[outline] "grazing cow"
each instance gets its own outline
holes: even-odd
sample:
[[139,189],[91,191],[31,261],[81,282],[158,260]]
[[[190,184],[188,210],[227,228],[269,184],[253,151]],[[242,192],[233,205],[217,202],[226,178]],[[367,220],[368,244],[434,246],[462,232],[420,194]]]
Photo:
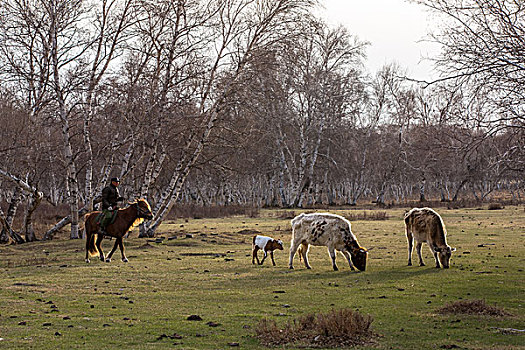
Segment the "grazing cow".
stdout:
[[419,266],[425,266],[421,253],[421,247],[423,242],[427,243],[434,256],[436,264],[436,268],[440,268],[440,262],[443,268],[449,268],[449,263],[452,252],[456,250],[447,245],[446,238],[446,228],[439,214],[430,208],[414,208],[405,214],[404,218],[408,243],[408,265],[411,266],[412,264],[411,258],[413,246],[413,239],[416,243],[416,250],[419,257]]
[[[256,235],[253,237],[252,252],[252,264],[254,264],[254,259],[258,259],[257,260],[258,265],[262,265],[267,256],[268,252],[270,252],[271,259],[274,267],[276,265],[274,260],[273,251],[276,249],[283,250],[283,242],[280,240],[276,240],[270,237],[260,235]],[[259,259],[257,253],[259,249],[263,251],[264,255],[263,259],[259,263]]]
[[297,215],[291,222],[292,228],[292,236],[289,261],[289,268],[293,270],[293,258],[298,249],[300,254],[303,258],[306,268],[310,269],[307,256],[310,245],[319,246],[327,246],[332,262],[334,271],[338,270],[336,263],[336,250],[340,251],[346,258],[351,269],[355,271],[353,263],[360,271],[365,271],[367,256],[368,254],[366,249],[360,246],[351,230],[351,225],[348,220],[338,215],[326,213],[320,213],[304,214]]

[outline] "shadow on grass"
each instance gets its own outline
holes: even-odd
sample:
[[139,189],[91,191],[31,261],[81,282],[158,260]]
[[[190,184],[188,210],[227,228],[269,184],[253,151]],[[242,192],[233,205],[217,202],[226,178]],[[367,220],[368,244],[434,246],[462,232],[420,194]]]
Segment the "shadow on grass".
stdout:
[[[418,278],[424,276],[438,276],[454,270],[445,270],[427,266],[421,267],[411,267],[403,266],[387,269],[376,270],[372,269],[368,271],[362,272],[352,271],[347,267],[338,271],[328,270],[322,267],[318,268],[307,269],[303,267],[296,267],[292,270],[279,267],[253,265],[253,268],[259,268],[266,274],[272,275],[271,278],[274,283],[278,281],[289,282],[294,280],[304,282],[312,282],[321,281],[329,279],[350,279],[364,281],[381,281],[381,283],[398,282],[405,279],[412,278]],[[258,280],[262,276],[250,275],[252,274],[241,277],[247,280]]]

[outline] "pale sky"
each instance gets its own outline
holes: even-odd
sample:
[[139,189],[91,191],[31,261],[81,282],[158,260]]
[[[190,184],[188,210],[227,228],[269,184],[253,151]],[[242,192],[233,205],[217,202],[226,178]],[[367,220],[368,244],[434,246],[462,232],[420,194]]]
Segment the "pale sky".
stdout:
[[433,68],[432,63],[423,58],[439,54],[439,47],[435,44],[422,42],[435,24],[426,10],[421,6],[402,0],[321,0],[325,8],[320,10],[320,16],[326,20],[330,25],[344,25],[350,33],[357,36],[360,40],[365,40],[371,43],[367,50],[367,69],[373,74],[386,63],[397,62],[405,69],[410,77],[417,79],[428,80],[437,75],[432,72]]

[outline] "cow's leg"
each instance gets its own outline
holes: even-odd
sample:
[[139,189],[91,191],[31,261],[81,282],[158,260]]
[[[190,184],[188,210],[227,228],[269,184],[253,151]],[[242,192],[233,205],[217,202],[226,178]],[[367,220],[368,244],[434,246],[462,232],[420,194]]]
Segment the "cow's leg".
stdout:
[[338,268],[336,264],[336,253],[334,248],[329,247],[328,250],[330,256],[332,260],[333,268],[334,271],[338,271]]
[[289,268],[292,269],[293,269],[293,259],[297,250],[299,247],[299,242],[294,241],[292,240],[290,248],[289,261]]
[[343,250],[343,251],[340,252],[346,257],[346,258],[352,271],[356,271],[355,270],[354,266],[351,260],[351,256],[348,251]]
[[256,263],[255,262],[255,258],[257,260],[257,264],[260,265],[260,264],[257,253],[259,249],[259,247],[257,246],[255,246],[252,251],[252,264]]
[[110,262],[111,262],[112,255],[113,255],[117,248],[119,239],[117,238],[111,251],[110,252],[106,257],[105,262],[109,263]]
[[431,251],[435,259],[436,267],[436,268],[440,268],[441,267],[438,259],[438,252],[433,249],[432,246],[429,245]]
[[422,242],[417,242],[416,245],[416,249],[419,259],[419,265],[421,266],[425,266],[424,262],[423,261],[421,252]]
[[101,243],[103,239],[104,236],[102,234],[98,234],[97,237],[95,244],[97,251],[98,249],[99,255],[99,259],[102,261],[106,260],[105,259],[103,251],[101,247]]
[[265,250],[263,250],[264,254],[263,258],[260,263],[260,265],[262,265],[267,257],[267,251]]
[[117,242],[118,242],[121,253],[121,258],[123,262],[128,262],[128,260],[126,256],[125,255],[125,249],[123,243],[123,238],[121,237],[119,238],[117,238]]
[[308,255],[309,246],[308,244],[304,244],[304,242],[301,246],[300,253],[301,254],[305,264],[305,266],[307,269],[311,269],[311,266],[309,265],[308,258],[307,253]]
[[276,264],[274,260],[274,258],[273,251],[270,251],[270,254],[273,266],[276,266]]
[[413,249],[413,236],[411,232],[407,229],[406,233],[408,244],[408,266],[412,266],[412,262],[411,257]]

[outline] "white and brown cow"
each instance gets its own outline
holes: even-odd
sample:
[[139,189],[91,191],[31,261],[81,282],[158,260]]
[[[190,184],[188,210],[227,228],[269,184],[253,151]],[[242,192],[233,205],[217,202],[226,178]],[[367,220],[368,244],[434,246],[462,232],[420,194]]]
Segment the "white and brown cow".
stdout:
[[[267,256],[268,252],[270,252],[271,259],[274,267],[276,265],[274,260],[273,251],[277,249],[279,250],[283,250],[283,243],[281,240],[277,240],[270,237],[260,235],[256,235],[253,237],[252,252],[252,263],[253,265],[256,258],[259,265],[262,265]],[[258,250],[262,250],[265,254],[262,260],[260,262],[257,254]]]
[[440,268],[440,262],[443,268],[449,268],[449,263],[452,252],[456,250],[447,245],[446,238],[446,229],[442,219],[439,214],[430,208],[414,208],[405,214],[404,218],[407,238],[408,242],[408,265],[411,266],[412,262],[411,258],[414,239],[416,243],[416,249],[419,259],[419,266],[425,266],[422,258],[421,251],[422,243],[427,243],[435,259],[436,264],[436,268]]
[[346,258],[352,270],[354,270],[354,264],[359,270],[364,271],[366,267],[367,254],[367,250],[360,246],[351,230],[351,225],[349,221],[341,216],[328,213],[320,213],[304,214],[297,215],[291,222],[292,228],[292,236],[289,261],[289,268],[293,270],[293,258],[299,248],[299,254],[303,257],[306,268],[310,269],[307,256],[310,245],[319,246],[327,246],[332,262],[334,271],[338,270],[336,263],[336,250],[341,252]]

